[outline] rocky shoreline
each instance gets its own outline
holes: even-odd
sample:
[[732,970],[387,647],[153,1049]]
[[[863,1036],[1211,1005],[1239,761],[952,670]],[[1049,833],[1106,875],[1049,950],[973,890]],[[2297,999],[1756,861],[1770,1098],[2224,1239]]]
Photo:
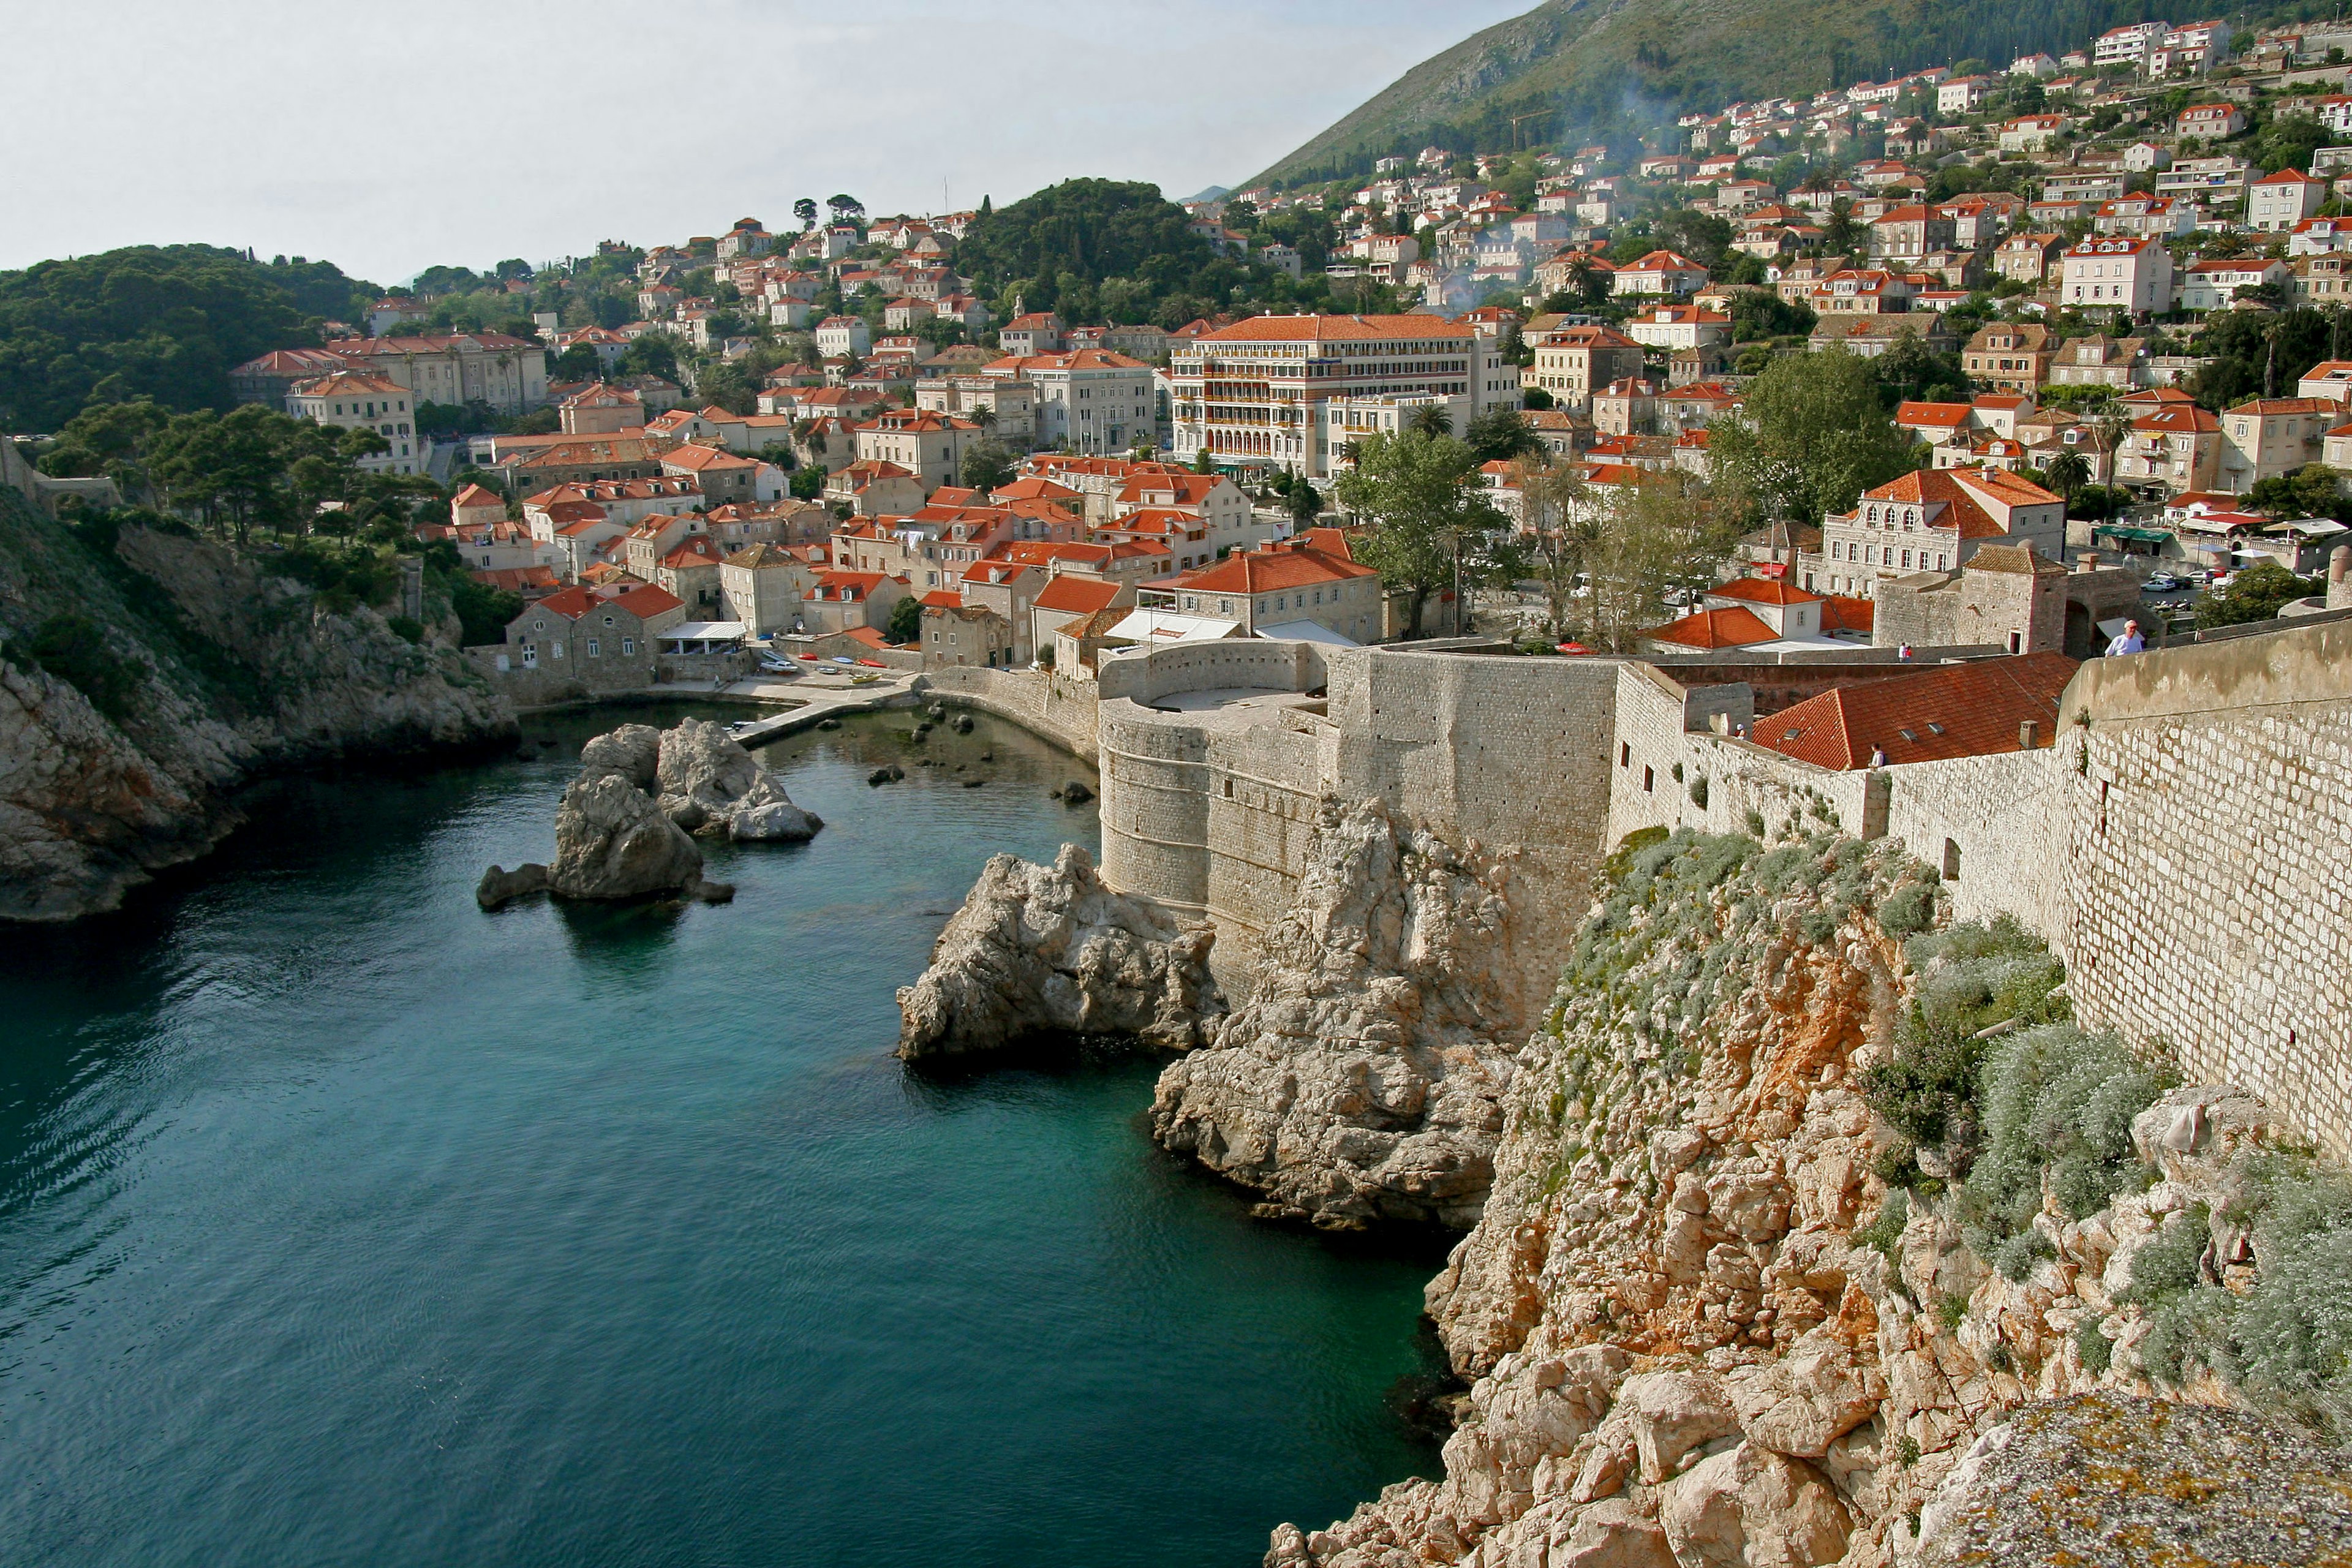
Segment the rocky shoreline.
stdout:
[[249,561],[206,541],[132,526],[85,539],[0,493],[0,603],[14,608],[12,637],[37,624],[79,626],[89,691],[10,646],[0,669],[0,919],[60,922],[114,909],[158,870],[202,857],[243,821],[236,797],[242,787],[270,774],[333,763],[415,755],[463,757],[513,739],[514,715],[454,651],[409,642],[370,608],[330,609],[306,586],[257,572]]
[[[1892,849],[1785,826],[1780,841],[1688,839],[1622,850],[1570,953],[1522,952],[1507,858],[1465,853],[1368,804],[1324,808],[1297,902],[1270,933],[1252,994],[1187,1022],[1148,984],[1156,1037],[1185,1052],[1162,1073],[1151,1116],[1155,1138],[1261,1195],[1260,1215],[1338,1227],[1427,1221],[1467,1230],[1426,1297],[1454,1371],[1470,1383],[1438,1479],[1402,1481],[1337,1524],[1276,1529],[1266,1562],[1280,1568],[1665,1568],[2147,1561],[2076,1521],[2121,1520],[2183,1562],[2352,1562],[2352,1468],[2171,1344],[2179,1314],[2153,1283],[2188,1246],[2189,1274],[2261,1289],[2252,1219],[2223,1228],[2276,1136],[2260,1102],[2227,1086],[2159,1088],[2120,1047],[2065,1026],[2055,963],[2008,932],[1905,940],[1939,921],[1934,876]],[[1021,910],[1101,894],[1081,853],[1049,870],[999,857],[903,1004],[913,1037],[986,993],[988,1038],[1017,1037],[1032,997],[1073,976],[1066,925],[1027,947]],[[1939,1145],[1889,1096],[1924,1016],[1942,1008],[1979,1027],[1977,1053],[2042,1096],[2088,1082],[2105,1131],[2032,1154],[2032,1118],[1971,1133],[1971,1110]],[[2277,1486],[2284,1531],[2146,1480],[2162,1457],[2205,1489]],[[1549,1014],[1514,1041],[1507,999],[1531,963],[1563,972]],[[2069,1446],[2135,1456],[2050,1507]],[[2003,994],[2027,997],[2006,1020],[1985,1016]],[[1123,908],[1118,920],[1157,932],[1148,911]],[[994,977],[1026,963],[1024,982],[991,991]]]
[[486,910],[541,891],[569,900],[616,901],[674,894],[714,903],[732,899],[734,888],[703,878],[704,858],[692,836],[725,837],[737,842],[806,842],[824,827],[821,819],[793,804],[779,782],[716,722],[688,718],[668,731],[631,723],[592,738],[581,749],[582,773],[566,788],[555,819],[556,853],[551,864],[526,863],[510,871],[494,864],[484,873],[476,899]]

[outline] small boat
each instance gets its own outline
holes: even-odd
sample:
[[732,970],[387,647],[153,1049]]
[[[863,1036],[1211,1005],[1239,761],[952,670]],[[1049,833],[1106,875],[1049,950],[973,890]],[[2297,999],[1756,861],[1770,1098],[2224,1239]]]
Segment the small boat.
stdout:
[[1587,646],[1578,642],[1569,641],[1556,645],[1556,651],[1565,655],[1589,655],[1592,651]]
[[846,656],[833,656],[831,662],[845,666],[854,666],[857,661]]
[[821,657],[811,653],[803,653],[794,657],[802,660],[809,662],[821,662]]
[[879,669],[886,669],[890,667],[881,661],[861,658],[856,661],[859,665]]

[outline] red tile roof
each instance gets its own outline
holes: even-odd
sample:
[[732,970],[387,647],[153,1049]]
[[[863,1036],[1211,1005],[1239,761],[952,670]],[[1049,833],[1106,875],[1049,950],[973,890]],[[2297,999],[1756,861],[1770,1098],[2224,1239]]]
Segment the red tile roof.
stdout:
[[1809,604],[1818,601],[1821,596],[1784,582],[1752,577],[1737,579],[1706,591],[1710,596],[1730,598],[1753,603],[1783,605]]
[[593,588],[574,585],[541,600],[539,606],[572,619],[604,606],[615,606],[645,619],[683,605],[683,601],[665,589],[631,579]]
[[1037,595],[1032,603],[1036,609],[1087,614],[1108,607],[1123,591],[1119,584],[1064,574],[1055,576]]
[[1781,635],[1751,611],[1736,607],[1703,610],[1640,634],[1649,640],[1699,649],[1713,649],[1779,640]]
[[1186,574],[1177,581],[1186,589],[1245,595],[1379,575],[1372,568],[1326,552],[1303,540],[1294,539],[1233,554],[1214,564]]
[[1468,339],[1475,335],[1475,328],[1431,315],[1403,314],[1400,315],[1298,315],[1254,317],[1201,335],[1198,341],[1206,343],[1249,342],[1354,341],[1408,338]]
[[2042,745],[2055,737],[2060,695],[2078,667],[2077,661],[2053,651],[1928,668],[1915,674],[1833,689],[1756,721],[1752,733],[1758,742],[1818,766],[1839,771],[1869,765],[1874,748],[1882,749],[1891,764],[2019,751],[2022,721],[2035,721]]

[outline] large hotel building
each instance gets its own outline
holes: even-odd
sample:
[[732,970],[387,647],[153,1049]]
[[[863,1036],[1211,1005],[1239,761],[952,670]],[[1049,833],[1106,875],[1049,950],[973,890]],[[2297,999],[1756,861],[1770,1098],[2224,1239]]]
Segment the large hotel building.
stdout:
[[1457,431],[1471,416],[1498,404],[1516,407],[1520,400],[1518,372],[1502,361],[1500,338],[1478,326],[1423,314],[1269,316],[1252,318],[1174,347],[1169,370],[1174,456],[1192,462],[1204,449],[1223,467],[1265,466],[1328,479],[1352,431],[1395,427],[1393,412],[1401,404],[1448,403]]

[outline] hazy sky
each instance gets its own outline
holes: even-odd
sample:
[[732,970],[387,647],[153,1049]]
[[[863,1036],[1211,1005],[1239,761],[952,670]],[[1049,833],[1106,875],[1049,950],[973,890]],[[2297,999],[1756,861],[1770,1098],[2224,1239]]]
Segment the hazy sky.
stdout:
[[77,0],[69,5],[0,6],[10,68],[5,185],[0,187],[0,268],[134,243],[202,241],[333,260],[353,275],[394,284],[436,262],[484,267],[510,256],[538,261],[585,251],[605,237],[645,245],[718,232],[743,215],[784,226],[793,198],[848,192],[879,213],[971,205],[985,192],[1001,204],[1072,174],[1152,180],[1173,198],[1255,174],[1422,59],[1535,0],[906,0],[885,5],[787,0],[469,0],[362,6],[330,0]]

